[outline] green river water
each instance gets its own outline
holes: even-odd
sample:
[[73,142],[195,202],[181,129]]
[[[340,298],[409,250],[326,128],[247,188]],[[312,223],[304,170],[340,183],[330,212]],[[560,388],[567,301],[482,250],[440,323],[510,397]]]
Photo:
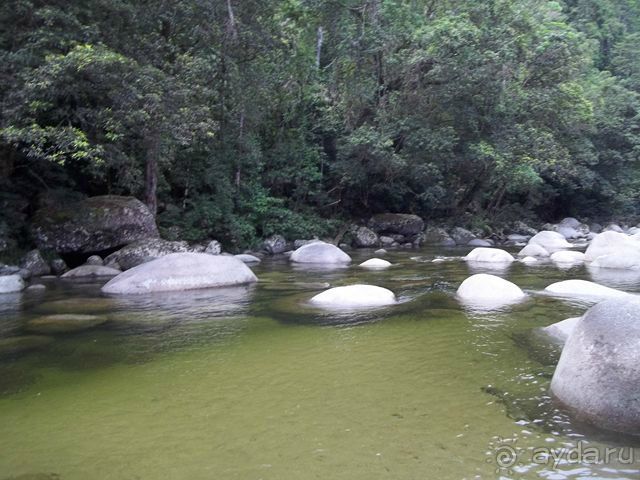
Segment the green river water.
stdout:
[[[253,269],[261,280],[256,286],[121,298],[101,297],[98,283],[46,280],[47,291],[0,296],[0,338],[23,334],[26,321],[48,313],[96,313],[108,315],[108,322],[84,332],[57,335],[40,349],[0,359],[0,479],[41,480],[359,479],[588,478],[640,478],[640,447],[635,440],[597,431],[576,423],[548,397],[548,386],[560,350],[532,333],[538,328],[583,313],[589,304],[560,300],[539,294],[548,283],[571,278],[593,279],[584,267],[562,270],[549,264],[531,267],[515,264],[499,273],[531,294],[527,301],[499,312],[470,311],[456,301],[455,291],[462,280],[478,270],[459,260],[431,263],[436,255],[463,255],[466,250],[445,251],[421,250],[391,252],[387,257],[395,266],[384,271],[365,271],[356,265],[373,254],[362,250],[354,253],[354,267],[330,270],[292,267],[285,259],[267,259]],[[358,313],[326,313],[307,306],[306,301],[325,287],[367,282],[392,289],[402,301],[398,306]],[[563,457],[557,465],[532,458],[537,448],[566,453],[583,447],[627,449],[626,457],[599,462]],[[595,279],[608,285],[634,291],[640,279],[621,277],[618,272],[600,272]]]

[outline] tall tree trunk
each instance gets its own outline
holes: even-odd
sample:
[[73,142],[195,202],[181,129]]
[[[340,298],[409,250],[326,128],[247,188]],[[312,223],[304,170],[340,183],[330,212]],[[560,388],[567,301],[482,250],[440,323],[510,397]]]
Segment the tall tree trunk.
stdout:
[[157,196],[158,174],[158,164],[160,152],[160,142],[158,134],[153,134],[148,139],[146,143],[145,174],[145,203],[154,216],[157,214]]
[[317,36],[316,57],[316,68],[320,70],[321,62],[321,54],[323,43],[324,38],[324,34],[323,27],[319,25],[317,32]]

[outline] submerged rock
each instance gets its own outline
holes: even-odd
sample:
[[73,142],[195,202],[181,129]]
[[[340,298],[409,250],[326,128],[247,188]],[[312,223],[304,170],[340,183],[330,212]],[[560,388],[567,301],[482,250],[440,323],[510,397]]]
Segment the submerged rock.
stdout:
[[373,258],[364,262],[359,265],[360,267],[377,269],[380,268],[387,268],[392,266],[393,265],[389,262],[385,260],[377,258]]
[[334,245],[319,241],[301,247],[293,252],[290,258],[292,262],[301,263],[326,264],[347,264],[351,262],[351,257],[340,249]]
[[38,335],[21,335],[23,336],[18,336],[6,338],[0,338],[0,357],[14,355],[29,351],[36,350],[47,346],[52,343],[53,339],[50,337]]
[[510,263],[515,260],[513,256],[507,252],[503,250],[495,248],[489,248],[479,247],[471,251],[468,255],[464,257],[465,261],[488,263]]
[[97,196],[66,205],[56,205],[39,210],[35,215],[33,233],[39,248],[53,250],[59,253],[94,252],[119,247],[141,239],[158,237],[158,232],[154,217],[145,205],[134,197],[112,196]]
[[398,302],[393,291],[380,287],[369,285],[352,285],[347,286],[332,288],[313,297],[310,301],[313,305],[326,308],[359,308],[374,307],[392,305]]
[[581,419],[601,428],[636,435],[640,432],[640,396],[638,396],[638,386],[640,382],[640,363],[637,358],[638,346],[640,339],[640,301],[636,299],[617,299],[605,301],[594,306],[580,320],[566,342],[551,383],[551,391],[555,398],[571,410]]
[[22,277],[18,274],[8,275],[0,276],[0,294],[9,293],[14,293],[19,292],[25,289],[26,285]]
[[114,268],[98,265],[83,265],[67,272],[60,277],[65,278],[70,278],[93,277],[102,277],[115,276],[123,272]]
[[593,297],[602,299],[611,298],[623,298],[630,297],[631,294],[592,282],[584,280],[567,280],[554,283],[545,288],[545,292],[563,296],[578,296]]
[[41,333],[50,334],[74,332],[88,329],[106,322],[109,319],[105,316],[78,314],[58,314],[39,317],[28,321],[25,327],[30,331]]
[[135,267],[119,275],[111,280],[102,288],[103,292],[111,294],[134,294],[196,289],[246,284],[256,282],[257,278],[249,268],[240,260],[232,256],[220,255],[212,255],[201,253],[174,253]]
[[491,308],[521,301],[526,297],[525,293],[515,284],[497,276],[480,273],[472,276],[463,281],[457,291],[457,296],[461,301],[471,303],[477,306]]
[[42,303],[36,307],[38,312],[54,314],[79,313],[77,314],[96,313],[104,313],[113,311],[117,307],[117,303],[113,298],[99,297],[74,297],[70,298]]

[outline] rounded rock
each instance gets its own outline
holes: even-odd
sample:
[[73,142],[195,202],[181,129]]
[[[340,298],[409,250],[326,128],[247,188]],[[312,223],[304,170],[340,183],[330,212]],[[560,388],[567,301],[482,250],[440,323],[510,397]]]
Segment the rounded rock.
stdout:
[[309,302],[314,305],[325,308],[361,308],[386,306],[396,304],[397,300],[395,294],[391,291],[381,287],[369,285],[352,285],[340,287],[332,288],[313,297]]

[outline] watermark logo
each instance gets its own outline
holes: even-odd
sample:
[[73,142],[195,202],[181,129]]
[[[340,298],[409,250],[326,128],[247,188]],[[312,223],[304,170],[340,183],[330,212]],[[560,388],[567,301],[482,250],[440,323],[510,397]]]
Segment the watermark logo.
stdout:
[[579,441],[572,447],[537,447],[519,448],[516,444],[518,440],[513,438],[507,439],[498,437],[497,441],[492,442],[493,449],[489,452],[490,458],[486,461],[495,465],[497,473],[512,472],[513,468],[522,465],[529,465],[533,464],[545,466],[555,469],[562,465],[614,465],[624,466],[633,465],[640,460],[640,451],[631,447],[595,447],[584,441]]

